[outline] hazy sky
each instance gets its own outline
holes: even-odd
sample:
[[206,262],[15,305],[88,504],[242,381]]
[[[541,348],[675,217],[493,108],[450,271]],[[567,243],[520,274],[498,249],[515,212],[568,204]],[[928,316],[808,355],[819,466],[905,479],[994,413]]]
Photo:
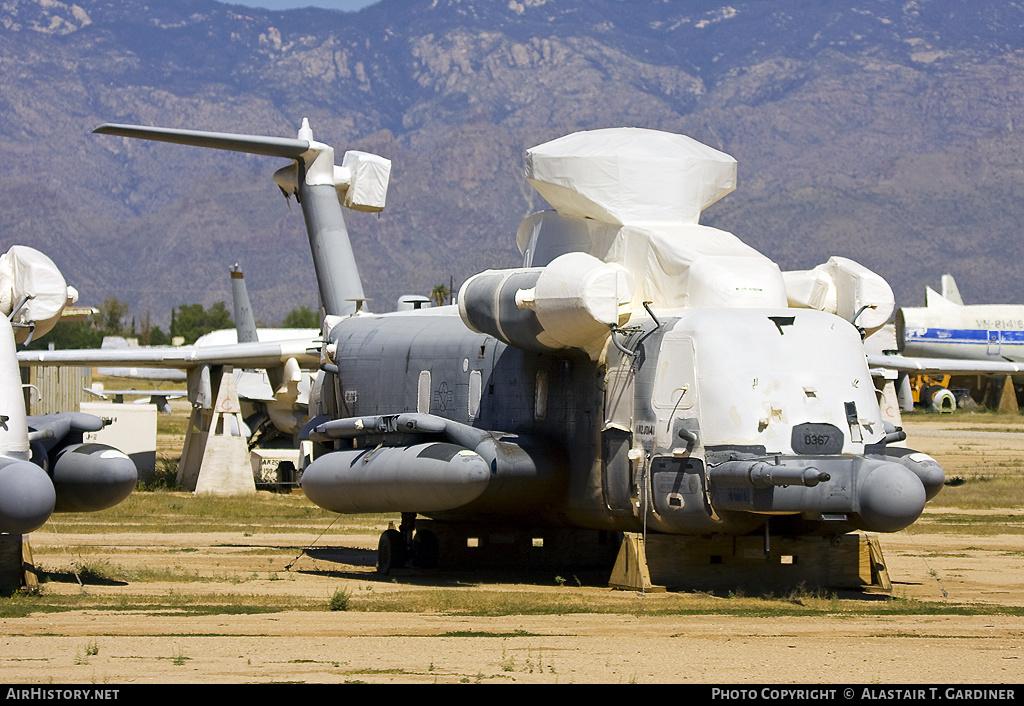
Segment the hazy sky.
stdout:
[[347,11],[359,9],[374,4],[380,0],[222,0],[227,3],[265,8],[275,10],[289,9],[313,6]]

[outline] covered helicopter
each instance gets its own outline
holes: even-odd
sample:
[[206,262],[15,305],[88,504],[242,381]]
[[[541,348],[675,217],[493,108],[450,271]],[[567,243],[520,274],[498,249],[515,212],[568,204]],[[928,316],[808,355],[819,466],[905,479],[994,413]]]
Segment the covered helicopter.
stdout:
[[55,324],[64,308],[76,300],[77,292],[68,286],[60,272],[49,258],[34,248],[14,246],[0,257],[0,362],[0,395],[3,401],[0,410],[0,535],[25,535],[44,525],[53,512],[97,511],[114,506],[126,498],[136,486],[138,475],[136,467],[127,455],[112,447],[84,440],[87,434],[104,428],[103,419],[75,411],[27,417],[23,388],[16,354],[17,346],[46,333]]
[[891,289],[877,274],[840,257],[807,272],[786,272],[730,233],[699,224],[700,211],[735,189],[736,160],[685,136],[632,128],[578,132],[528,150],[525,176],[554,209],[527,217],[517,231],[523,267],[481,272],[462,284],[457,305],[380,314],[356,311],[363,292],[340,205],[376,212],[383,208],[391,163],[372,154],[347,152],[339,168],[331,146],[315,141],[306,120],[295,139],[108,124],[95,132],[281,157],[293,161],[274,175],[279,188],[302,204],[325,317],[320,369],[310,397],[311,420],[304,433],[316,444],[300,483],[309,500],[337,513],[400,512],[402,524],[382,533],[377,568],[458,562],[468,544],[495,553],[510,545],[561,546],[577,557],[622,532],[734,537],[759,532],[822,537],[857,530],[891,533],[912,524],[945,481],[935,460],[902,447],[903,432],[883,420],[862,345],[862,334],[881,328],[894,308]]

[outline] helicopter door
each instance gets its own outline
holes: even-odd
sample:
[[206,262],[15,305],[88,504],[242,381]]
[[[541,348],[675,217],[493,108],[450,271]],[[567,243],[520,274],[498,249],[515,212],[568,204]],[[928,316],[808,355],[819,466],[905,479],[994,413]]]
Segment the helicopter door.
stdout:
[[606,377],[605,400],[605,419],[601,437],[602,471],[602,485],[606,507],[613,511],[632,512],[631,499],[634,483],[632,465],[629,456],[633,441],[632,426],[634,406],[634,373],[630,365],[609,369]]

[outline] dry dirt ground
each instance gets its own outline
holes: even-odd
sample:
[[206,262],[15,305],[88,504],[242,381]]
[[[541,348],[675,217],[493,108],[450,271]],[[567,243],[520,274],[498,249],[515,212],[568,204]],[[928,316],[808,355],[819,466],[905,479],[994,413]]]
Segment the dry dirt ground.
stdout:
[[[563,582],[536,576],[527,583],[443,573],[378,577],[373,568],[377,531],[320,537],[318,531],[260,533],[222,532],[187,534],[132,532],[130,527],[112,527],[109,533],[56,534],[47,527],[31,537],[36,564],[64,567],[76,552],[124,566],[173,566],[177,573],[215,580],[117,581],[85,586],[88,594],[125,597],[117,609],[76,609],[0,618],[0,681],[9,684],[263,683],[268,682],[477,683],[929,684],[1024,683],[1024,507],[994,510],[1009,518],[1005,534],[930,530],[929,519],[951,511],[929,506],[923,519],[908,531],[880,537],[896,599],[912,599],[937,610],[895,612],[847,610],[841,607],[876,605],[888,599],[876,593],[842,594],[831,606],[795,614],[812,599],[795,596],[788,601],[796,613],[736,609],[738,597],[612,591],[600,582]],[[564,612],[533,615],[474,616],[441,609],[424,612],[328,610],[328,599],[341,589],[355,599],[430,591],[452,599],[475,592],[527,593],[575,605],[619,600],[627,607],[615,613]],[[1017,431],[976,430],[968,423],[935,417],[906,423],[912,446],[939,457],[949,476],[975,471],[983,463],[1015,473],[1024,454],[1024,421]],[[219,593],[229,596],[295,595],[314,609],[244,614],[183,615],[171,602],[208,601]],[[72,580],[44,583],[45,593],[77,595],[84,589]],[[692,614],[657,615],[658,606],[687,604],[700,608]],[[165,610],[134,610],[133,605],[146,597],[167,602]]]

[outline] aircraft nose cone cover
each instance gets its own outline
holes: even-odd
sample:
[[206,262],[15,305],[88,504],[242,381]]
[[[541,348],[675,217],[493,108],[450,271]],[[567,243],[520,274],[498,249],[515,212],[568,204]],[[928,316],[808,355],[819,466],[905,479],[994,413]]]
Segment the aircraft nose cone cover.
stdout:
[[52,475],[57,497],[56,510],[62,512],[91,512],[113,507],[128,497],[137,484],[138,474],[136,467],[130,458],[121,451],[102,444],[87,443],[70,446],[60,452],[53,465]]
[[55,506],[55,492],[51,481],[41,467],[26,461],[12,461],[0,468],[0,534],[25,534],[33,531],[45,524]]
[[925,488],[918,476],[903,466],[895,463],[883,463],[874,468],[860,484],[859,497],[859,513],[862,520],[862,529],[869,531],[888,532],[896,532],[912,524],[920,515],[925,505],[926,495]]

